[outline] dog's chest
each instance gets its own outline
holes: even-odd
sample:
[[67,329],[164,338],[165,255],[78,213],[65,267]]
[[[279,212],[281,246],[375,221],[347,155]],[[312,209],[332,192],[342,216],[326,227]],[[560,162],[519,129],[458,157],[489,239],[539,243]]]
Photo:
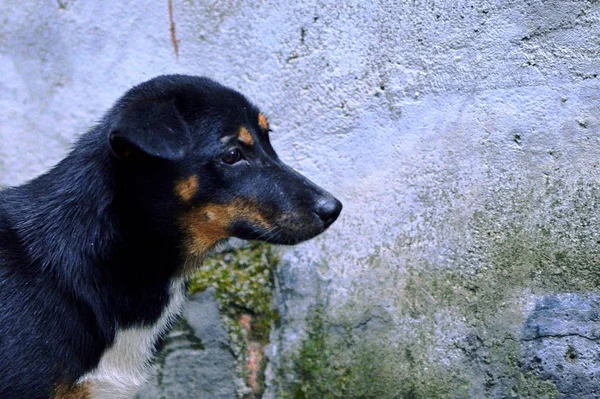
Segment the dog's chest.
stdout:
[[92,399],[102,399],[131,398],[138,388],[145,383],[152,370],[153,351],[157,340],[167,332],[172,322],[181,312],[185,299],[185,285],[183,280],[174,280],[170,288],[170,300],[163,313],[154,325],[141,327],[123,329],[118,331],[112,346],[105,351],[95,369],[81,377],[78,383],[85,384],[92,393]]

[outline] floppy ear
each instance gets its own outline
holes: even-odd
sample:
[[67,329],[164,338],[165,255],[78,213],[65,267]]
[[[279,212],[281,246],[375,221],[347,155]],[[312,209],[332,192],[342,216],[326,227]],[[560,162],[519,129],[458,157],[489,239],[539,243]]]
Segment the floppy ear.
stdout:
[[185,155],[191,142],[190,136],[185,123],[181,117],[174,104],[173,100],[166,100],[153,98],[136,101],[126,105],[121,109],[115,122],[111,125],[109,133],[109,140],[112,150],[117,157],[126,158],[142,155],[174,161],[182,159]]

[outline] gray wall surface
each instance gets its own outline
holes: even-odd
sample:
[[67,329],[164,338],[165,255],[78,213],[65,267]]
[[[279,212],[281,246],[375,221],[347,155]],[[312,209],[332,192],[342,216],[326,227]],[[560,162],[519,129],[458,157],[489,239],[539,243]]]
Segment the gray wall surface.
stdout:
[[336,1],[261,2],[230,0],[174,0],[171,19],[167,1],[26,1],[0,1],[0,184],[19,184],[49,168],[65,155],[74,138],[92,125],[126,88],[163,72],[206,75],[243,92],[266,112],[273,126],[272,141],[281,158],[339,197],[345,205],[341,218],[324,236],[286,251],[278,273],[276,304],[282,317],[271,337],[266,397],[455,398],[591,398],[598,397],[599,360],[600,204],[600,3],[594,0]]

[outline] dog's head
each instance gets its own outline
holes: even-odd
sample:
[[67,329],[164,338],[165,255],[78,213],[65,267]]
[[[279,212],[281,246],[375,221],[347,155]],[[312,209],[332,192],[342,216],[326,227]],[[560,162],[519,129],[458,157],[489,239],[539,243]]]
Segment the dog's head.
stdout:
[[270,129],[267,117],[242,95],[209,79],[187,76],[173,75],[155,78],[132,89],[118,102],[109,115],[107,139],[122,178],[121,182],[133,202],[147,210],[146,214],[164,224],[172,224],[183,234],[184,246],[190,255],[202,255],[221,240],[231,237],[281,244],[295,244],[313,237],[325,231],[337,218],[342,208],[340,201],[283,163],[278,157],[269,140]]

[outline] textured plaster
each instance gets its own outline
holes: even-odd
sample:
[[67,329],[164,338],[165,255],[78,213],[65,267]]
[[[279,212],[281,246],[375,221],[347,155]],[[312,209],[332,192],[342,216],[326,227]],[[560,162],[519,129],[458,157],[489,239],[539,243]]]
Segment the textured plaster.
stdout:
[[[574,332],[583,318],[564,319],[559,311],[570,302],[593,307],[598,283],[600,119],[600,3],[592,0],[518,1],[322,1],[274,2],[173,0],[174,39],[166,1],[40,1],[0,2],[0,184],[17,184],[43,171],[65,155],[71,141],[93,123],[125,89],[156,74],[177,72],[207,75],[244,92],[264,109],[273,128],[273,141],[282,158],[339,197],[345,203],[341,219],[323,236],[287,252],[280,268],[276,299],[283,325],[271,334],[268,396],[311,385],[294,371],[311,369],[297,362],[308,359],[315,365],[337,364],[352,377],[365,369],[351,354],[360,352],[388,362],[370,374],[382,389],[369,396],[354,378],[347,384],[365,397],[393,397],[399,391],[413,397],[460,397],[465,394],[498,397],[571,397],[563,391],[574,385],[568,377],[554,377],[550,371],[571,345],[578,354],[597,351],[597,339],[557,336],[534,342],[529,329],[547,298],[555,298],[555,324],[567,323]],[[572,368],[581,398],[594,397],[584,366]],[[311,344],[309,331],[318,309],[324,334]],[[553,366],[531,366],[531,353]],[[311,361],[314,352],[332,355]],[[353,343],[347,351],[339,342]]]

